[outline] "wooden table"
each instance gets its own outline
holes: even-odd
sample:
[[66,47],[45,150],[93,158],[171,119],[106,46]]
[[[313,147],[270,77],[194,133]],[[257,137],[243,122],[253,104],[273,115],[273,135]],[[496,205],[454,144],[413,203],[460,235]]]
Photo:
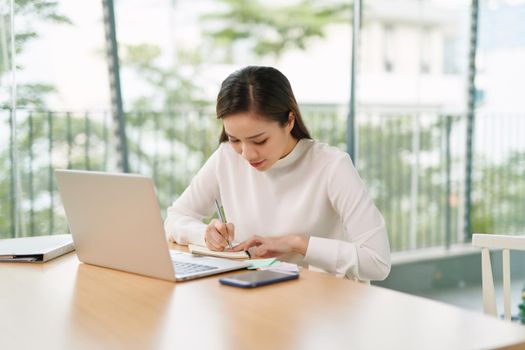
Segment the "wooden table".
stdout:
[[74,252],[44,264],[0,263],[0,349],[249,349],[489,349],[501,348],[516,349],[525,348],[525,327],[509,323],[441,303],[377,287],[335,278],[327,274],[302,270],[300,279],[250,290],[219,285],[217,276],[177,284],[80,263]]

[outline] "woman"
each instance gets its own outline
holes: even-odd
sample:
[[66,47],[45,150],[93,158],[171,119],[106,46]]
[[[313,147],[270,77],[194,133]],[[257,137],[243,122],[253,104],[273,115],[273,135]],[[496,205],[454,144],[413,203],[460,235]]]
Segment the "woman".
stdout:
[[[169,239],[181,244],[205,245],[212,250],[248,250],[255,258],[278,257],[282,260],[318,268],[338,276],[359,280],[383,280],[390,271],[389,243],[383,217],[373,203],[348,154],[338,149],[312,140],[302,118],[288,79],[279,71],[270,67],[249,66],[233,73],[223,82],[217,100],[216,112],[223,125],[219,146],[192,180],[190,185],[168,210],[165,228]],[[222,203],[229,223],[225,224],[215,218],[206,226],[201,220],[212,215],[216,198]]]

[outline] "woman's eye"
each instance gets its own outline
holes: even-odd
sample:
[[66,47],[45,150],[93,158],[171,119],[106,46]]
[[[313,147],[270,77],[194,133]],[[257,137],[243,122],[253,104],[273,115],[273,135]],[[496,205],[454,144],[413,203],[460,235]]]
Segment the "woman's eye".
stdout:
[[237,143],[240,141],[238,140],[229,139],[229,142],[233,143]]
[[253,142],[257,145],[262,145],[266,143],[267,141],[267,139],[265,139],[259,142]]

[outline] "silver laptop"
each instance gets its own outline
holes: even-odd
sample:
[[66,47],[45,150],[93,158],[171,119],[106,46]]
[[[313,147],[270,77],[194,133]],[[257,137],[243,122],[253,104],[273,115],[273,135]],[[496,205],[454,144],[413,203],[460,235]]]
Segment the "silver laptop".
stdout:
[[139,175],[67,170],[55,170],[58,187],[79,260],[86,263],[125,271],[172,281],[181,281],[239,269],[247,267],[248,263],[219,258],[196,256],[186,253],[169,249],[165,236],[154,184],[150,178]]

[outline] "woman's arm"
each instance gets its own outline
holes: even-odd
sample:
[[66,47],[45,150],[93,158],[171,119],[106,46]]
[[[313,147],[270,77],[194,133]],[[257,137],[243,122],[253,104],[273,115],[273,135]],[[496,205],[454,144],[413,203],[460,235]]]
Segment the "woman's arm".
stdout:
[[250,248],[255,247],[254,253],[252,257],[257,258],[267,258],[274,257],[290,253],[296,253],[304,256],[306,253],[310,237],[305,234],[290,234],[281,236],[265,237],[256,235],[232,248],[232,251],[236,252],[250,249]]
[[190,184],[182,194],[167,210],[167,217],[164,224],[166,235],[170,241],[174,241],[179,244],[196,244],[205,246],[204,236],[207,226],[201,220],[212,215],[214,200],[219,197],[219,187],[217,177],[217,164],[221,150],[220,146],[210,157],[199,171],[193,178]]
[[343,224],[345,232],[342,240],[332,239],[314,236],[310,233],[304,234],[291,234],[279,236],[265,237],[256,235],[234,247],[234,251],[247,250],[254,247],[254,256],[260,258],[273,257],[289,253],[297,253],[304,256],[306,262],[313,266],[320,268],[337,276],[363,280],[380,280],[385,279],[390,270],[390,251],[387,233],[383,217],[373,203],[348,155],[343,155],[327,170],[326,192],[332,206],[339,216]]
[[334,209],[342,220],[344,228],[344,240],[338,240],[312,236],[309,241],[305,259],[308,263],[336,275],[362,280],[381,280],[387,277],[390,270],[390,251],[387,233],[384,220],[381,214],[374,204],[363,183],[351,161],[349,156],[345,154],[328,168],[326,190],[330,201]]

